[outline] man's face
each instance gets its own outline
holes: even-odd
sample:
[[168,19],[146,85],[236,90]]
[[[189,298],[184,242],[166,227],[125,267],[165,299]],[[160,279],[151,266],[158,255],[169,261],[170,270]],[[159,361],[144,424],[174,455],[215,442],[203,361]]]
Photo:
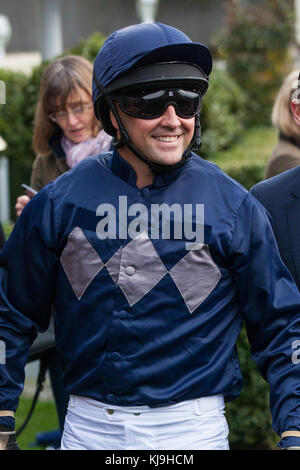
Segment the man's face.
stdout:
[[[163,114],[157,118],[153,119],[143,119],[131,117],[123,112],[118,104],[116,104],[119,115],[126,130],[130,137],[132,144],[151,161],[159,164],[172,165],[180,161],[185,150],[191,142],[194,132],[195,117],[189,118],[188,119],[177,116],[173,105],[169,105]],[[111,119],[115,128],[118,129],[116,121],[111,112]],[[120,148],[120,155],[123,152],[127,153],[129,149],[126,147]]]

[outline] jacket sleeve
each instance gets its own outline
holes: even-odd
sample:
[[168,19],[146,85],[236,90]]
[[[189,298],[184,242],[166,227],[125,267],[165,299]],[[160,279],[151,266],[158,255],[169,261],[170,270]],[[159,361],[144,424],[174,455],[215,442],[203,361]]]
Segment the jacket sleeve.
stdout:
[[0,347],[1,351],[0,364],[0,410],[16,411],[19,396],[23,389],[24,371],[30,345],[38,332],[45,331],[48,327],[54,295],[56,274],[58,259],[56,248],[56,237],[55,220],[53,207],[52,186],[48,185],[27,204],[0,254]]
[[[300,293],[293,279],[281,259],[268,216],[264,207],[249,193],[241,205],[237,214],[229,252],[233,278],[236,284],[239,301],[245,320],[252,356],[262,375],[268,382],[270,386],[270,404],[275,432],[280,435],[284,432],[290,430],[300,431],[300,366],[295,349],[300,343]],[[285,437],[279,445],[284,446],[288,441]]]

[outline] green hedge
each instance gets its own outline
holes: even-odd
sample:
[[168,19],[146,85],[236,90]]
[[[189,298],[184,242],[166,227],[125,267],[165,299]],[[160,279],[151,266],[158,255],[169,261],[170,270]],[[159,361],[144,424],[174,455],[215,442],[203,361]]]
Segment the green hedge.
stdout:
[[202,139],[202,145],[200,155],[204,155],[208,158],[213,154],[223,149],[229,148],[245,128],[245,121],[246,99],[245,95],[234,79],[224,70],[219,70],[216,68],[211,72],[209,89],[204,97],[201,115]]
[[255,184],[263,179],[264,174],[265,164],[263,163],[246,162],[242,163],[233,161],[233,162],[222,165],[222,170],[249,190]]
[[284,77],[290,70],[292,66],[292,59],[289,52],[290,45],[294,39],[294,0],[257,0],[253,1],[237,0],[228,0],[226,3],[227,15],[225,28],[216,40],[216,45],[220,55],[226,62],[230,75],[235,78],[240,87],[244,90],[248,97],[247,112],[247,119],[250,124],[269,123],[269,115],[276,95]]
[[270,156],[277,142],[277,131],[273,128],[269,126],[259,126],[250,128],[242,132],[233,145],[229,149],[220,151],[210,155],[210,159],[215,163],[226,173],[248,189],[255,184],[263,179],[265,167]]
[[80,40],[78,44],[74,47],[65,52],[68,54],[72,54],[84,56],[85,58],[89,60],[93,63],[95,59],[98,52],[102,46],[105,40],[105,36],[98,32],[95,32],[90,38]]

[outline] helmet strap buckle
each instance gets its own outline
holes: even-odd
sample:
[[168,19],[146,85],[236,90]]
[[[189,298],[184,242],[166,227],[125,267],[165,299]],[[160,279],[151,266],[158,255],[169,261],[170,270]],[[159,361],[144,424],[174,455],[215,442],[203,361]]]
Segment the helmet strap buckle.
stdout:
[[195,118],[195,126],[194,145],[194,149],[196,150],[200,149],[201,145],[201,130],[200,117],[198,113]]
[[129,143],[130,139],[128,134],[124,128],[121,128],[120,131],[120,136],[119,138],[115,136],[114,138],[114,142],[113,143],[116,148],[120,148]]

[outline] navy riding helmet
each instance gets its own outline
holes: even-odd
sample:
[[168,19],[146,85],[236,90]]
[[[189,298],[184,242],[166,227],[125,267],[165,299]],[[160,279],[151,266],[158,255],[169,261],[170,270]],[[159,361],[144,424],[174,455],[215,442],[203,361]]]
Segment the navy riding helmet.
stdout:
[[[208,48],[203,44],[195,43],[183,32],[173,27],[160,23],[143,23],[129,26],[116,31],[109,36],[100,50],[94,62],[93,83],[93,99],[95,116],[101,121],[104,130],[109,134],[115,137],[115,131],[110,119],[110,109],[115,114],[121,133],[121,138],[114,143],[119,147],[126,145],[140,158],[148,163],[152,170],[160,172],[171,167],[162,165],[155,166],[133,146],[110,97],[117,93],[119,94],[145,87],[163,86],[161,88],[174,87],[199,89],[202,97],[207,90],[209,82],[208,77],[212,68],[212,59]],[[195,121],[195,132],[193,140],[188,151],[193,147],[201,147],[199,114]],[[185,163],[185,156],[180,163],[179,166]]]

